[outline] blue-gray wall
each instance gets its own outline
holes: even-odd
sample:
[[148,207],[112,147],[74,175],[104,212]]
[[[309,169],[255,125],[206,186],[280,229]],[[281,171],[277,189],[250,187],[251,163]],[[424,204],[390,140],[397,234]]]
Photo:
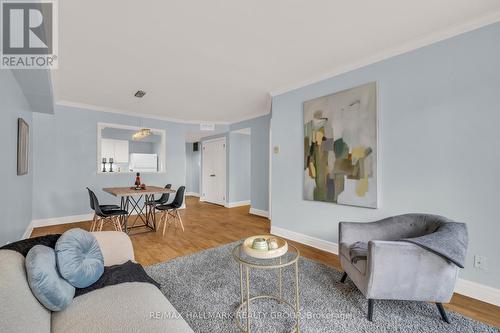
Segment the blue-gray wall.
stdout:
[[150,142],[133,141],[129,141],[129,154],[136,153],[151,154],[155,153],[155,149],[154,145],[162,146],[160,145],[162,144],[158,143],[154,144]]
[[251,201],[251,180],[250,182],[251,174],[251,147],[250,143],[251,139],[251,135],[229,132],[229,180],[228,203],[234,203],[244,201]]
[[[220,134],[200,139],[203,141],[220,137],[226,137],[226,142],[228,146],[226,157],[226,170],[230,170],[229,161],[229,154],[231,142],[230,143],[229,132],[249,128],[251,132],[250,145],[250,157],[251,161],[250,165],[251,197],[250,195],[251,207],[255,209],[267,212],[269,208],[269,158],[270,126],[271,114],[262,116],[235,123],[230,125],[227,133]],[[226,185],[229,185],[229,172],[226,172]],[[229,198],[229,186],[226,186],[226,194]]]
[[30,140],[29,169],[28,175],[17,176],[17,119],[21,116],[30,126],[31,135],[33,132],[32,119],[32,111],[30,105],[24,96],[21,88],[10,70],[1,69],[0,72],[0,149],[2,156],[0,166],[0,173],[3,190],[0,193],[0,210],[1,214],[0,225],[0,247],[7,242],[11,242],[19,240],[23,235],[27,227],[31,223],[32,207],[33,157],[32,152],[32,134]]
[[137,124],[166,131],[166,172],[158,174],[143,174],[141,177],[144,183],[154,185],[163,186],[168,183],[172,183],[174,188],[185,184],[186,161],[185,150],[185,126],[182,124],[152,119],[145,119],[118,114],[101,112],[64,106],[56,106],[55,115],[34,114],[33,123],[34,150],[33,207],[33,219],[41,219],[85,214],[90,212],[88,196],[85,186],[95,189],[98,196],[103,202],[116,202],[115,198],[101,191],[102,187],[125,186],[133,184],[135,177],[131,174],[96,174],[97,123],[101,122],[137,126]]
[[195,152],[193,150],[193,143],[186,143],[186,192],[190,192],[196,194],[200,194],[200,187],[201,165],[201,145],[199,145],[199,150]]
[[[280,146],[280,153],[272,156],[272,225],[337,243],[338,221],[370,221],[397,214],[409,212],[424,212],[440,214],[468,224],[470,243],[466,267],[461,273],[462,278],[500,288],[500,247],[498,243],[500,228],[498,208],[500,185],[498,170],[500,163],[500,141],[499,137],[500,111],[500,23],[456,37],[286,93],[273,98],[272,143]],[[302,200],[303,162],[303,124],[302,105],[304,101],[373,81],[378,82],[379,156],[379,209],[366,209]],[[488,256],[488,272],[473,268],[473,254]]]
[[266,115],[236,123],[230,125],[230,130],[233,131],[241,129],[250,128],[251,132],[251,140],[250,144],[251,148],[251,203],[252,208],[268,212],[269,206],[269,163],[270,131],[270,122],[271,114]]

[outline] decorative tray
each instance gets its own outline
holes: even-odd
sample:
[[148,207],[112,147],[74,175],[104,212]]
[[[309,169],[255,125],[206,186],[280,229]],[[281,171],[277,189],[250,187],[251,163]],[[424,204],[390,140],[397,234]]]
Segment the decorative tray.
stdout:
[[130,187],[130,189],[138,191],[142,190],[146,190],[146,188],[136,187]]
[[[256,236],[252,236],[246,239],[242,245],[242,248],[245,253],[250,256],[259,259],[272,259],[277,258],[287,253],[288,249],[288,244],[284,239],[270,235],[258,235]],[[276,249],[256,249],[252,247],[254,240],[259,238],[263,238],[267,241],[270,239],[276,239],[278,246]]]

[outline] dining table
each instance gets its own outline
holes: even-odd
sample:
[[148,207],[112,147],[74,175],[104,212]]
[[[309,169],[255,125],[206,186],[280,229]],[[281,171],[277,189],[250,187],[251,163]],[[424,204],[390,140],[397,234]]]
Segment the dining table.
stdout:
[[[126,233],[130,233],[131,229],[142,228],[146,228],[145,232],[156,231],[156,219],[154,199],[154,195],[161,195],[165,193],[175,193],[175,190],[156,186],[146,186],[145,188],[125,187],[113,187],[103,188],[103,191],[116,197],[120,198],[120,209],[128,211],[128,214],[124,220],[123,226]],[[131,215],[135,215],[135,218],[130,227],[129,222]],[[138,221],[141,223],[137,225]]]

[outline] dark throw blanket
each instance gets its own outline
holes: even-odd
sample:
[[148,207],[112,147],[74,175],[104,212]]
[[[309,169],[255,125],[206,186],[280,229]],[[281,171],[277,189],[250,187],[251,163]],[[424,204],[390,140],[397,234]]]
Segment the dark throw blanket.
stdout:
[[[431,233],[422,236],[397,240],[398,241],[408,242],[419,246],[450,261],[459,267],[464,269],[468,242],[468,235],[465,223],[451,222],[440,222],[435,231]],[[368,248],[368,243],[364,242],[354,242],[349,249],[349,255],[352,263],[355,263],[359,260],[367,260]]]
[[419,237],[403,239],[399,241],[409,242],[419,246],[444,258],[452,262],[460,268],[464,268],[468,243],[468,235],[466,225],[465,223],[451,222],[442,222],[433,233],[427,234]]
[[43,245],[51,248],[55,248],[55,245],[61,234],[53,234],[51,235],[42,236],[31,238],[25,239],[15,242],[6,245],[0,248],[0,250],[12,250],[17,252],[26,257],[26,256],[30,249],[36,245]]
[[141,282],[153,284],[158,288],[161,286],[147,274],[142,266],[139,264],[129,261],[123,264],[105,267],[103,275],[92,285],[86,288],[76,288],[74,297],[77,297],[98,289],[118,284],[130,282]]
[[[75,297],[106,287],[122,283],[133,282],[141,282],[153,284],[160,289],[160,285],[148,275],[140,264],[129,261],[123,264],[105,267],[103,275],[95,283],[88,287],[80,289],[78,288],[75,289]],[[26,239],[19,241],[0,247],[0,250],[12,250],[21,254],[25,257],[31,248],[37,245],[45,245],[54,249],[57,241],[61,235],[59,234],[52,234],[54,235],[49,235]]]
[[367,260],[368,248],[368,243],[359,241],[352,244],[349,249],[349,253],[350,259],[352,263],[357,263],[358,260]]

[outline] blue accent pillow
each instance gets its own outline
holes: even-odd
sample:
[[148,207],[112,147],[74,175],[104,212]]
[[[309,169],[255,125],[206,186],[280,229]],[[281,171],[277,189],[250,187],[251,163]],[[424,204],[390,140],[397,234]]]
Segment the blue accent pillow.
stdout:
[[43,245],[36,245],[27,253],[25,261],[28,283],[34,295],[43,306],[52,311],[60,311],[66,308],[72,302],[75,292],[75,288],[60,276],[56,264],[56,257],[54,249]]
[[90,233],[82,229],[75,228],[67,231],[61,235],[55,246],[55,250],[57,259],[57,263],[60,274],[65,279],[72,285],[77,288],[85,288],[93,284],[100,278],[104,271],[104,259],[98,243],[95,237]]

